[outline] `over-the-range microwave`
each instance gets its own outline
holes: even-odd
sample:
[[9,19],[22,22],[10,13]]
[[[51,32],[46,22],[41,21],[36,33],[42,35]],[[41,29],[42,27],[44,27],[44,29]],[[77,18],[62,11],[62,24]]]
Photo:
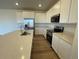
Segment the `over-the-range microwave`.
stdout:
[[60,14],[58,14],[52,17],[51,18],[51,23],[59,23],[60,19]]

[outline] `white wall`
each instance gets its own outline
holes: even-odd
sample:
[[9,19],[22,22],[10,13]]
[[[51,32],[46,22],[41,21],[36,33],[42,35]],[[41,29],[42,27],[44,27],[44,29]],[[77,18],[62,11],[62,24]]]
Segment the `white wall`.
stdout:
[[4,9],[0,9],[0,35],[6,34],[6,33],[14,31],[17,29],[16,16],[16,10],[12,10]]

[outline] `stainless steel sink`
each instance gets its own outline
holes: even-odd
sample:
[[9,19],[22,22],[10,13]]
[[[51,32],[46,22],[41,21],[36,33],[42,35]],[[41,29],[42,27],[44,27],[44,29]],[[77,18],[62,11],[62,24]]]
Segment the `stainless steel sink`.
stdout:
[[24,32],[20,35],[22,36],[29,35],[31,33],[25,32]]

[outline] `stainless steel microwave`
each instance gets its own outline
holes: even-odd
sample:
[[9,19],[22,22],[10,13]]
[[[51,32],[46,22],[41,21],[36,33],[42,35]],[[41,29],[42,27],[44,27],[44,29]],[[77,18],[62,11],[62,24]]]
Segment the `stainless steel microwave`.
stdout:
[[51,23],[55,22],[58,23],[59,23],[60,19],[60,14],[58,14],[52,17],[51,18]]

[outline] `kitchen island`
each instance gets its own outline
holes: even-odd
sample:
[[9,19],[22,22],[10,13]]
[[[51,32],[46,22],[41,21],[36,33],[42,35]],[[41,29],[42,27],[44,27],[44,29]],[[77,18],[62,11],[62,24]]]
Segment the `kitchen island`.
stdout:
[[27,31],[29,34],[22,36],[21,37],[21,32],[20,31],[16,31],[2,36],[0,36],[0,59],[30,59],[31,55],[32,44],[33,36],[33,30],[29,30]]

